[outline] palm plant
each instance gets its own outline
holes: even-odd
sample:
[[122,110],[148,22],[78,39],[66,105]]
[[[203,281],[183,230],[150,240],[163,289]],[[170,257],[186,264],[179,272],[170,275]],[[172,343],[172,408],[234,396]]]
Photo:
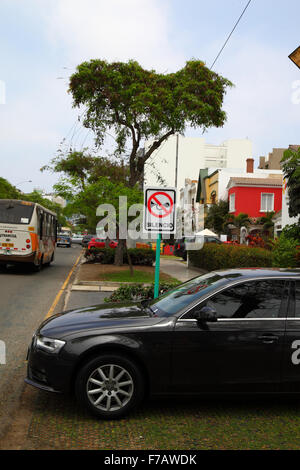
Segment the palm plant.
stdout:
[[276,212],[272,211],[267,213],[266,214],[258,219],[258,224],[262,225],[262,229],[264,232],[268,232],[269,236],[273,238],[274,236],[274,221],[272,220]]

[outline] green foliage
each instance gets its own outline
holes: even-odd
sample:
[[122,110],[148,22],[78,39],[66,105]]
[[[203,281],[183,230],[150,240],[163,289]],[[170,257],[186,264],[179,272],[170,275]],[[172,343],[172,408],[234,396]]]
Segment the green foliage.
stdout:
[[83,151],[70,151],[66,156],[60,151],[57,156],[51,160],[50,164],[41,168],[41,171],[49,171],[55,173],[62,173],[63,175],[56,187],[57,193],[67,199],[72,199],[73,194],[85,189],[87,185],[97,182],[100,177],[107,177],[113,182],[126,181],[128,178],[128,168],[124,165],[123,161],[111,161],[109,158],[91,155],[85,148]]
[[272,253],[266,249],[244,246],[238,246],[223,244],[212,244],[206,243],[201,250],[197,250],[189,251],[189,258],[192,264],[197,267],[209,271],[231,268],[267,267],[272,267]]
[[249,218],[249,215],[245,213],[240,213],[236,216],[235,216],[232,214],[228,214],[226,219],[225,226],[227,226],[230,224],[234,225],[236,228],[241,229],[242,227],[246,227],[250,225],[251,222]]
[[1,177],[0,178],[0,199],[19,199],[21,198],[21,194],[19,190],[8,182],[7,180]]
[[36,190],[35,189],[32,193],[22,194],[22,199],[25,200],[37,203],[50,210],[56,213],[57,214],[58,222],[61,226],[66,226],[67,223],[66,218],[64,214],[64,210],[62,206],[49,200],[49,199],[43,197],[40,191]]
[[262,228],[262,229],[264,232],[268,232],[269,235],[272,239],[274,236],[274,225],[273,218],[276,213],[272,211],[267,213],[263,216],[258,219],[257,224],[264,226]]
[[128,168],[121,162],[111,161],[107,158],[99,157],[94,157],[84,151],[82,152],[72,152],[65,157],[62,155],[56,157],[51,161],[51,165],[41,168],[42,171],[49,170],[63,175],[58,183],[54,185],[55,192],[69,201],[64,211],[67,216],[80,215],[86,217],[86,223],[85,227],[90,233],[95,233],[97,224],[100,218],[96,216],[96,210],[99,205],[104,204],[111,204],[116,209],[116,218],[119,214],[119,196],[127,196],[127,207],[137,203],[142,203],[143,199],[143,193],[136,187],[128,187]]
[[280,238],[276,241],[273,250],[273,266],[283,268],[293,268],[297,266],[297,247],[298,243],[296,240],[287,237],[281,234]]
[[[86,106],[86,113],[84,121],[84,126],[93,130],[96,136],[97,144],[102,145],[107,130],[113,130],[116,136],[117,145],[116,153],[120,155],[124,153],[129,138],[131,142],[131,152],[129,158],[130,179],[129,184],[133,186],[142,180],[145,163],[154,151],[171,135],[177,133],[184,133],[186,126],[208,128],[212,126],[222,127],[226,119],[226,114],[222,109],[223,100],[227,87],[232,86],[231,82],[205,67],[203,62],[196,60],[192,60],[186,63],[185,67],[175,73],[165,74],[159,74],[152,70],[145,70],[135,61],[109,63],[103,60],[92,60],[79,65],[76,72],[71,76],[69,90],[73,97],[74,106]],[[144,139],[152,139],[153,143],[143,156],[137,154]]]
[[[96,248],[92,247],[92,248],[86,250],[84,255],[88,263],[93,263],[95,262],[103,264],[114,264],[115,249],[109,248]],[[152,266],[155,259],[155,252],[151,249],[136,249],[128,249],[131,260],[133,265]],[[123,252],[123,262],[128,264],[127,252]]]
[[[123,285],[114,292],[109,298],[105,298],[105,302],[118,302],[131,301],[146,300],[150,300],[154,298],[154,283],[149,285],[145,285],[138,283],[137,284]],[[175,282],[171,283],[161,282],[159,288],[159,295],[161,295],[171,289],[180,283]]]
[[300,245],[300,225],[298,224],[294,224],[285,226],[282,231],[281,236],[283,236],[288,239],[291,239],[297,241],[298,245]]
[[300,214],[300,148],[296,151],[289,149],[284,152],[284,156],[282,160],[282,167],[284,176],[287,180],[287,184],[289,200],[289,217],[298,217]]
[[211,229],[218,234],[221,234],[224,230],[224,226],[228,215],[229,205],[227,201],[220,200],[217,204],[211,205],[208,211],[207,216],[205,220],[205,227]]

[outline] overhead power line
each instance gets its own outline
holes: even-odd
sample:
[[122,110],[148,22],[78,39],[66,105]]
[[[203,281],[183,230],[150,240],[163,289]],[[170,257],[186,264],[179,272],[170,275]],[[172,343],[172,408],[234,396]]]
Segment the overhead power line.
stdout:
[[232,35],[244,15],[250,4],[252,0],[249,0],[243,11],[237,21],[229,35],[226,40],[220,51],[214,61],[210,69],[212,69],[223,51]]

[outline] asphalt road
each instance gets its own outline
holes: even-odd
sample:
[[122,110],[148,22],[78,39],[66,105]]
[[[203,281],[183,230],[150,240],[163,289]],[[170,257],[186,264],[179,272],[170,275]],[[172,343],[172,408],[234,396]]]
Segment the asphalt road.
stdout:
[[[24,384],[24,378],[26,371],[26,358],[27,348],[34,332],[38,326],[44,319],[52,304],[80,253],[81,249],[80,245],[74,245],[70,248],[57,248],[53,264],[49,267],[44,267],[41,272],[37,273],[26,267],[9,267],[0,271],[0,340],[5,342],[6,350],[6,364],[0,364],[0,439],[10,424],[10,419],[19,400]],[[62,295],[56,307],[55,312],[63,310],[64,295]]]

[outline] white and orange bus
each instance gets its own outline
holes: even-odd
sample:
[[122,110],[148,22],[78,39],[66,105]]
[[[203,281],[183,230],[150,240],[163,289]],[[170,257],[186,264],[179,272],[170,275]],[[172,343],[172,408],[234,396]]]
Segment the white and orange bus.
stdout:
[[9,264],[28,263],[32,265],[35,270],[39,271],[43,264],[49,264],[53,261],[56,244],[57,234],[57,214],[36,203],[27,201],[6,199],[0,199],[0,264]]

